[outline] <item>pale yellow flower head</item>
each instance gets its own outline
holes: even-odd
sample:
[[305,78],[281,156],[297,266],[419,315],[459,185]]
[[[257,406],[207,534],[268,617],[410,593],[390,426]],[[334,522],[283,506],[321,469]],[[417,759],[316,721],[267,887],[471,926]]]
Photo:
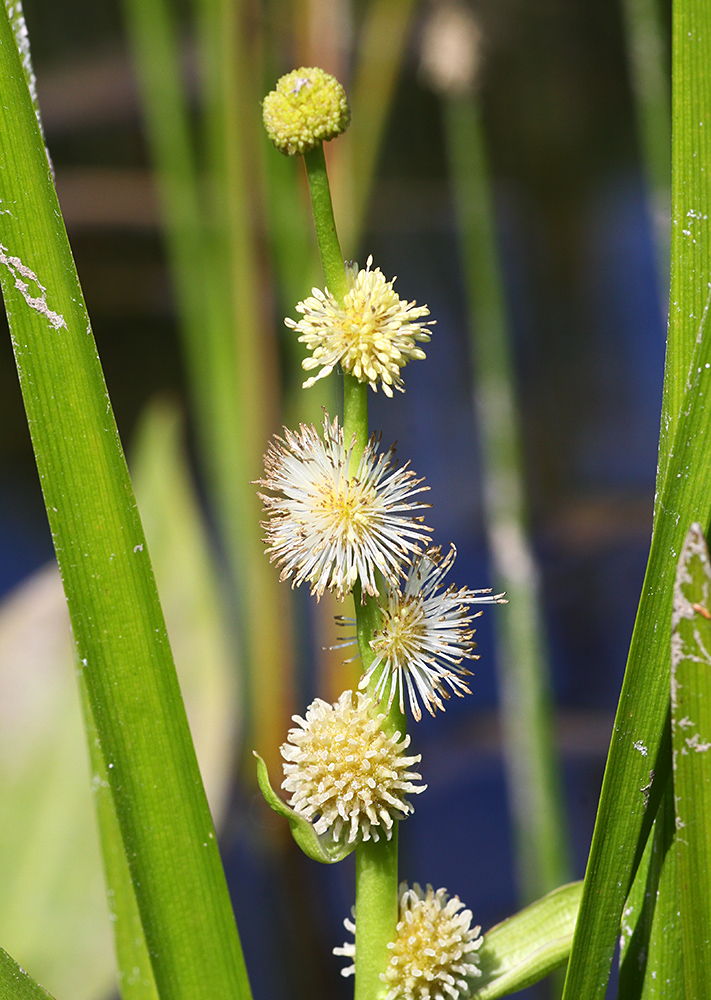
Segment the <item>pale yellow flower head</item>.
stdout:
[[298,728],[291,729],[281,751],[285,760],[283,788],[291,793],[290,806],[312,823],[317,834],[330,834],[335,841],[346,840],[350,843],[391,838],[394,821],[405,817],[414,810],[404,796],[424,791],[426,786],[415,784],[421,775],[410,769],[422,758],[405,754],[410,742],[409,735],[401,740],[399,732],[390,738],[380,729],[385,714],[376,714],[370,697],[346,690],[333,706],[317,698],[308,709],[305,718],[293,716]]
[[368,384],[376,391],[379,384],[388,396],[393,396],[393,388],[404,391],[401,368],[413,359],[425,359],[425,353],[416,343],[430,341],[430,333],[426,328],[435,321],[422,321],[422,317],[429,315],[429,309],[401,299],[393,288],[395,277],[388,282],[378,267],[372,269],[372,255],[364,271],[353,264],[348,270],[349,290],[341,307],[329,290],[312,289],[312,295],[296,305],[296,310],[304,316],[299,322],[286,318],[286,325],[300,333],[299,339],[313,354],[302,363],[306,371],[320,368],[319,372],[304,382],[304,388],[309,388],[319,379],[331,373],[337,364],[347,373]]
[[350,111],[345,90],[335,78],[319,68],[301,67],[280,78],[275,89],[266,96],[263,102],[263,121],[269,137],[280,152],[287,155],[309,152],[323,142],[334,138],[346,130],[350,120]]
[[[380,976],[385,985],[384,1000],[466,1000],[473,992],[472,981],[481,975],[478,952],[483,942],[479,926],[471,927],[472,914],[456,896],[450,898],[443,887],[435,892],[429,884],[424,892],[416,882],[410,890],[404,881],[399,888],[399,919],[395,940],[388,944],[389,957],[386,969]],[[346,943],[343,947],[334,949],[334,953],[355,960],[356,943]],[[346,977],[355,973],[354,963],[341,971]],[[355,923],[346,919],[345,928],[355,935]]]

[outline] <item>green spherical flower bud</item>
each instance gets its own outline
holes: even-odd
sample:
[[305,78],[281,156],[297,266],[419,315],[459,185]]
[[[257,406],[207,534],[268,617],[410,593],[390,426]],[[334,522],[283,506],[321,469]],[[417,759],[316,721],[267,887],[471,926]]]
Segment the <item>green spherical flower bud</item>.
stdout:
[[289,155],[306,152],[344,132],[350,122],[350,111],[344,89],[336,79],[319,68],[306,68],[302,67],[280,78],[274,91],[270,92],[263,101],[263,120],[269,137],[280,152]]

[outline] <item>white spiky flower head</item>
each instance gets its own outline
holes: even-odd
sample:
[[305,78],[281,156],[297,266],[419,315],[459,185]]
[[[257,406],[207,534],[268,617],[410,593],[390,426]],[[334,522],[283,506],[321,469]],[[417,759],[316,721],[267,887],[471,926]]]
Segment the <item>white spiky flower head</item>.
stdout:
[[[472,914],[456,896],[449,898],[444,887],[436,891],[428,884],[425,893],[416,882],[410,890],[404,881],[399,888],[399,918],[395,940],[387,945],[390,954],[386,971],[379,976],[388,989],[384,1000],[464,1000],[471,995],[472,989],[469,980],[481,976],[478,951],[483,942],[479,926],[471,927]],[[356,944],[348,942],[342,948],[334,948],[334,954],[355,959]],[[355,974],[355,964],[342,970],[342,976]],[[355,935],[355,922],[346,919],[345,927]]]
[[412,359],[425,359],[425,353],[416,343],[430,341],[430,334],[426,328],[435,321],[422,321],[422,317],[429,315],[429,309],[401,299],[393,289],[395,278],[388,282],[378,267],[372,269],[372,256],[369,256],[365,271],[352,264],[347,268],[349,288],[342,307],[328,290],[312,289],[312,295],[296,305],[303,318],[297,322],[289,318],[285,320],[286,325],[300,333],[299,339],[313,354],[302,362],[305,370],[322,369],[302,384],[307,389],[318,380],[329,375],[339,363],[345,373],[354,375],[360,382],[367,382],[376,392],[379,384],[387,396],[393,396],[393,388],[404,391],[401,368]]
[[329,833],[336,843],[343,838],[349,843],[379,839],[382,833],[390,840],[394,820],[404,818],[415,810],[404,796],[423,792],[427,786],[414,784],[421,776],[410,768],[421,761],[421,756],[405,756],[411,738],[400,739],[400,732],[388,737],[380,728],[385,714],[375,714],[372,700],[364,694],[345,691],[334,705],[317,698],[307,710],[304,718],[293,716],[298,728],[291,729],[281,751],[285,760],[283,788],[292,795],[288,805],[311,822],[319,835]]
[[393,450],[378,455],[378,438],[372,436],[353,474],[349,473],[354,443],[345,444],[337,417],[332,423],[325,414],[322,437],[313,426],[301,425],[298,433],[285,429],[283,438],[275,437],[265,456],[265,477],[257,482],[271,494],[260,494],[270,519],[264,522],[268,555],[281,569],[280,580],[291,578],[293,587],[306,582],[319,599],[326,589],[333,590],[341,601],[359,579],[363,595],[377,596],[376,570],[390,583],[405,575],[400,565],[426,543],[429,530],[412,512],[429,506],[412,499],[427,489],[409,468],[409,463],[397,469],[393,464]]
[[507,603],[503,594],[492,594],[490,589],[478,590],[451,587],[441,590],[442,581],[456,558],[456,548],[452,545],[446,557],[442,558],[440,546],[434,547],[415,557],[403,588],[390,587],[382,606],[382,622],[370,644],[376,655],[369,668],[362,677],[359,686],[364,688],[377,676],[372,694],[377,702],[387,697],[388,712],[397,692],[400,710],[404,712],[404,690],[406,686],[412,716],[419,722],[421,713],[418,697],[431,715],[444,708],[442,700],[450,698],[450,690],[459,696],[471,692],[464,678],[472,674],[462,664],[463,658],[476,659],[471,622],[483,612],[472,613],[470,606],[480,604]]

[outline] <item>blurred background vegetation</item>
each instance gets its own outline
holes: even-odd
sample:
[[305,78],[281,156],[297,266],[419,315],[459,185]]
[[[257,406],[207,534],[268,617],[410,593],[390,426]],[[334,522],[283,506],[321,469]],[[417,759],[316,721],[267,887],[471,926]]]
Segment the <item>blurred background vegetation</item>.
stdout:
[[[200,669],[201,656],[222,665],[203,704],[202,731],[222,734],[208,766],[217,774],[214,806],[222,818],[222,847],[256,999],[349,996],[330,949],[344,939],[341,924],[353,901],[350,863],[324,870],[296,854],[255,794],[249,752],[254,745],[273,762],[290,717],[317,695],[333,699],[355,676],[322,647],[334,641],[331,603],[318,611],[304,594],[267,601],[277,575],[259,553],[257,598],[250,594],[258,508],[252,486],[268,434],[299,419],[318,420],[322,403],[336,410],[337,386],[299,393],[298,353],[283,318],[320,278],[301,164],[282,160],[261,134],[259,100],[281,74],[298,65],[321,65],[347,85],[354,111],[353,130],[327,150],[345,251],[363,263],[370,252],[403,297],[427,303],[436,322],[427,361],[407,368],[405,396],[373,399],[370,422],[430,484],[436,542],[457,544],[456,583],[474,588],[492,585],[482,494],[482,450],[471,398],[475,379],[455,190],[448,158],[446,101],[421,69],[423,40],[440,4],[405,0],[253,0],[235,4],[177,1],[170,6],[191,152],[196,216],[176,221],[177,188],[153,171],[160,149],[160,117],[144,114],[148,68],[170,81],[155,28],[141,18],[161,8],[154,0],[24,0],[43,119],[60,199],[124,445],[129,455],[170,626],[177,657]],[[573,877],[583,875],[602,772],[646,560],[651,520],[664,346],[666,282],[658,267],[654,228],[664,233],[664,197],[652,199],[633,49],[621,0],[469,0],[478,33],[476,90],[486,146],[517,397],[530,536],[538,567],[554,704],[553,733],[560,760]],[[478,626],[479,653],[472,695],[412,734],[429,790],[402,832],[402,876],[458,893],[485,929],[514,910],[526,896],[507,795],[491,613]],[[53,557],[10,346],[0,338],[0,583],[6,594]],[[110,971],[101,957],[89,986],[80,962],[56,975],[32,965],[33,946],[1,937],[3,947],[59,996],[98,997],[111,993]],[[5,677],[7,663],[22,672],[28,635],[54,628],[43,617],[6,649],[19,615],[5,606],[0,626],[2,702],[34,711]],[[29,892],[17,871],[52,857],[53,830],[19,863],[9,847],[9,810],[0,825],[9,873],[25,890],[6,890],[5,922],[21,924],[11,903]],[[220,311],[241,345],[232,387],[218,388]],[[71,912],[62,887],[42,904],[45,942]],[[215,414],[229,412],[243,431],[214,441]],[[34,720],[3,740],[11,756],[41,723]],[[667,63],[669,3],[659,6],[661,67]],[[100,945],[89,937],[85,954],[109,954],[108,920]],[[29,941],[41,923],[35,908],[23,917]],[[80,753],[65,764],[88,787]],[[49,781],[34,742],[25,757]],[[200,622],[200,634],[177,635],[186,620]],[[219,623],[194,610],[219,605]],[[235,120],[238,133],[227,140],[225,121]],[[211,55],[224,41],[238,53]],[[5,786],[20,784],[6,763]],[[190,225],[204,226],[191,245]]]

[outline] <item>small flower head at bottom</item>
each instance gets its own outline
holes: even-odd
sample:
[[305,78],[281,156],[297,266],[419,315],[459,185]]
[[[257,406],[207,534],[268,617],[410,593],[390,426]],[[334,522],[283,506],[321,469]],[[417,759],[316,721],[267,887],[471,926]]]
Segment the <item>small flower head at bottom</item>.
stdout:
[[347,835],[347,842],[378,840],[381,833],[390,840],[394,819],[404,818],[414,810],[404,795],[423,792],[427,786],[413,784],[421,775],[409,769],[422,757],[403,755],[410,742],[409,736],[401,741],[399,732],[390,738],[380,728],[385,715],[373,715],[373,704],[367,695],[345,691],[334,706],[317,698],[308,709],[305,718],[293,716],[299,727],[291,730],[281,752],[285,760],[283,788],[292,794],[288,804],[311,822],[319,835],[329,833],[336,842]]
[[[465,1000],[471,993],[469,980],[481,975],[478,952],[483,942],[479,926],[471,927],[472,914],[456,896],[449,899],[445,889],[433,890],[429,884],[424,892],[416,882],[411,890],[403,881],[399,891],[399,920],[394,941],[387,944],[390,955],[386,972],[380,975],[387,988],[385,1000]],[[355,944],[347,943],[341,948],[335,948],[333,953],[355,959]],[[354,974],[356,966],[352,965],[341,971],[344,976]],[[344,926],[355,935],[355,924],[347,919]]]

